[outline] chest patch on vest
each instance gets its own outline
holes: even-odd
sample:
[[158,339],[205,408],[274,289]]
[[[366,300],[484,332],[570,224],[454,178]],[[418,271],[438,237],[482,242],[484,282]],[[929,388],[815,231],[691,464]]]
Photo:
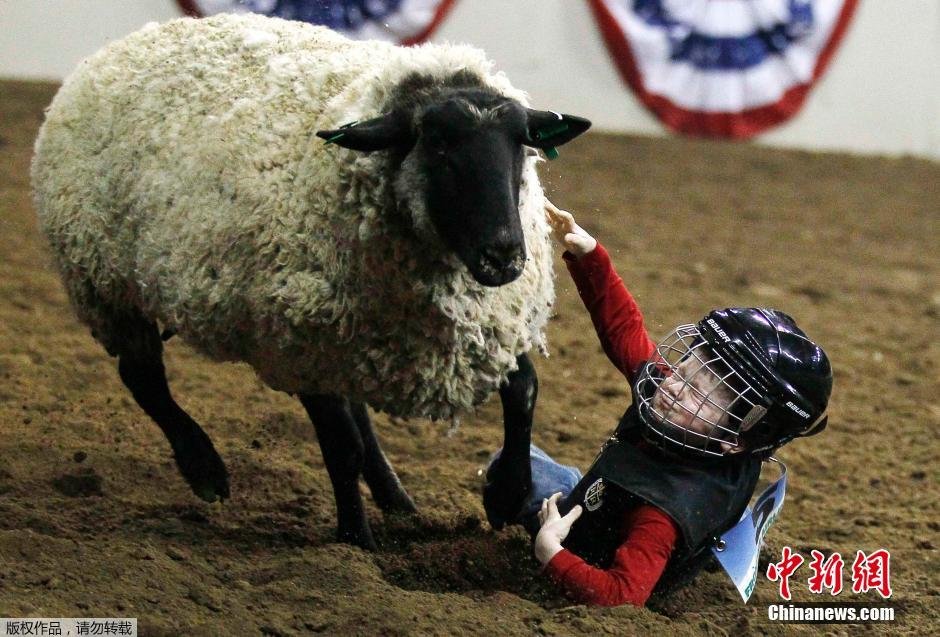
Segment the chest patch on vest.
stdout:
[[589,486],[585,493],[584,500],[584,505],[587,510],[593,512],[602,506],[603,502],[603,496],[605,488],[603,478],[599,478]]

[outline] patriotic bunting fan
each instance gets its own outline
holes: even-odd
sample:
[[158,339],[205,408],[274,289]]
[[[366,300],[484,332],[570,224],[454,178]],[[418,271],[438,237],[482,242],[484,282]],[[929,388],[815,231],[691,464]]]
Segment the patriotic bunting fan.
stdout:
[[222,12],[253,12],[286,19],[304,21],[329,27],[353,39],[379,39],[406,45],[420,43],[429,37],[450,10],[455,0],[177,0],[185,13],[197,17],[206,16]]
[[678,132],[711,137],[747,138],[788,119],[799,110],[813,83],[819,79],[845,31],[858,0],[589,0],[608,48],[622,76],[642,101],[666,126]]

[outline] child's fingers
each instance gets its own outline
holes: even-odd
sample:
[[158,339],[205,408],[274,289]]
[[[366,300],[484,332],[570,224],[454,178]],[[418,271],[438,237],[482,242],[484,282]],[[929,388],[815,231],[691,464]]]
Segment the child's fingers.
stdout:
[[556,519],[560,517],[557,507],[557,500],[563,495],[559,492],[557,492],[548,499],[548,514],[550,518]]
[[542,524],[543,526],[551,524],[557,521],[560,517],[556,507],[554,505],[555,497],[554,495],[546,500],[543,500],[543,509],[542,507],[543,517]]
[[559,209],[546,199],[545,202],[545,211],[549,222],[553,225],[568,225],[574,223],[574,219],[570,212]]
[[579,505],[575,505],[561,520],[569,527],[580,517],[583,512],[583,508]]
[[541,509],[539,514],[541,518],[541,523],[544,524],[549,520],[550,514],[548,500],[549,499],[545,498],[543,500]]
[[573,230],[575,226],[574,218],[571,214],[565,211],[560,210],[554,214],[553,224],[558,227],[567,229],[569,231]]

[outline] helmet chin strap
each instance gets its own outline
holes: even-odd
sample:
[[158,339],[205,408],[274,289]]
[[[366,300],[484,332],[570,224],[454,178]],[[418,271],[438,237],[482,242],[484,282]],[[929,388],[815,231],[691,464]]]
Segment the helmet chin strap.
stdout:
[[767,408],[761,405],[755,404],[752,407],[742,420],[740,430],[741,432],[745,432],[749,430],[767,414]]
[[808,436],[812,435],[816,433],[817,429],[821,429],[821,424],[826,420],[827,416],[827,411],[823,411],[801,434],[803,436]]

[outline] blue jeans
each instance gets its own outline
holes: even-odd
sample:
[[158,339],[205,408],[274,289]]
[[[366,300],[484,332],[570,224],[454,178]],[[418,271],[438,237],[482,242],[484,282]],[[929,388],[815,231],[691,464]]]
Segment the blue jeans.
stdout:
[[[555,461],[542,450],[534,445],[530,445],[530,459],[532,478],[532,489],[521,511],[517,521],[527,526],[525,520],[532,517],[540,510],[543,500],[560,491],[563,497],[567,496],[574,488],[582,477],[582,472],[575,467],[563,465]],[[501,449],[491,457],[489,468],[501,454]]]

